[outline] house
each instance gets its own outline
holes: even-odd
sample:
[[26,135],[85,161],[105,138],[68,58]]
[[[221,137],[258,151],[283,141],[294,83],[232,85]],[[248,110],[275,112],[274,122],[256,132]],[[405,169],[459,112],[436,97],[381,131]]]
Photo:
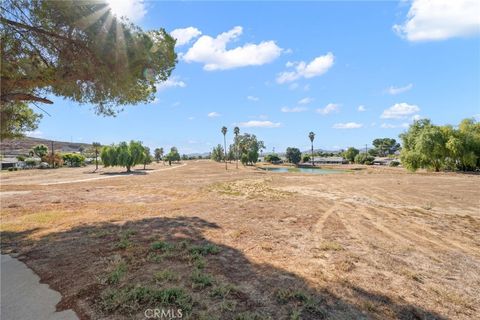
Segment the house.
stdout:
[[347,164],[348,162],[347,160],[342,157],[337,157],[333,156],[331,157],[314,157],[313,160],[314,164]]
[[19,162],[17,158],[10,157],[6,157],[1,159],[1,168],[2,170],[5,169],[17,167],[18,162]]

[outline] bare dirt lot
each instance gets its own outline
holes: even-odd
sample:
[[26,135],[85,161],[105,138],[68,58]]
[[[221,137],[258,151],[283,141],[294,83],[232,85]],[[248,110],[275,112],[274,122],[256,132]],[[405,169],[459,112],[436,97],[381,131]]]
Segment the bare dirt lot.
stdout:
[[72,308],[84,319],[144,319],[147,308],[182,309],[184,319],[477,319],[480,313],[480,176],[448,173],[408,173],[400,168],[366,168],[339,174],[322,175],[266,172],[255,168],[231,165],[226,172],[222,164],[208,161],[187,161],[185,166],[152,165],[150,170],[119,176],[120,169],[90,173],[92,168],[1,172],[1,252],[16,255],[41,276],[42,280],[64,295],[58,309]]

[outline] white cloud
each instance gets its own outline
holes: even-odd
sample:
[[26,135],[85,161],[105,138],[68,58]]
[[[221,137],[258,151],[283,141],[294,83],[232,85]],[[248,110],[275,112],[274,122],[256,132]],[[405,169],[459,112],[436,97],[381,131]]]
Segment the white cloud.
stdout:
[[196,118],[192,116],[191,116],[186,119],[190,120],[194,120]]
[[307,63],[303,61],[297,62],[287,62],[286,67],[289,68],[296,68],[292,71],[286,71],[278,74],[276,81],[281,84],[294,81],[300,78],[310,78],[314,77],[319,76],[325,73],[333,66],[334,60],[334,55],[330,52],[325,55],[316,57],[311,62]]
[[36,131],[29,131],[25,133],[26,136],[31,137],[39,138],[43,137],[43,132],[39,130],[34,130]]
[[281,126],[281,123],[274,123],[270,121],[264,121],[252,120],[250,121],[244,122],[240,122],[238,125],[241,127],[253,127],[272,128],[276,128]]
[[394,95],[395,95],[411,90],[413,87],[413,83],[412,85],[411,83],[407,85],[402,87],[397,87],[391,86],[386,90],[389,94]]
[[423,118],[423,117],[417,114],[415,116],[414,114],[411,118],[412,121],[417,121]]
[[394,25],[393,28],[396,33],[410,41],[442,40],[454,37],[463,37],[478,34],[480,30],[480,1],[476,0],[413,0],[412,4],[407,15],[406,21],[401,25]]
[[108,5],[113,15],[120,17],[125,17],[133,22],[137,22],[141,20],[145,16],[147,12],[144,1],[142,0],[127,0],[123,1],[119,0],[107,0]]
[[157,90],[163,90],[167,88],[178,87],[182,88],[186,87],[186,83],[184,81],[177,79],[179,78],[174,76],[167,79],[167,80],[163,82],[157,83],[156,88],[157,86]]
[[299,86],[299,84],[297,83],[293,83],[289,85],[289,89],[292,90],[296,90]]
[[196,38],[202,34],[202,32],[198,29],[194,27],[188,27],[186,28],[182,28],[176,29],[171,32],[170,33],[171,36],[177,40],[176,45],[177,46],[181,46],[187,44],[192,40]]
[[419,107],[415,105],[410,105],[406,103],[398,103],[383,111],[381,118],[388,119],[403,119],[420,111]]
[[314,99],[309,97],[305,97],[307,98],[304,98],[298,101],[298,104],[305,105],[310,103],[314,101]]
[[384,123],[382,123],[380,127],[385,129],[400,128],[408,128],[409,124],[408,123],[404,123],[396,125],[392,124]]
[[333,128],[338,129],[353,129],[362,128],[363,126],[364,125],[359,123],[353,122],[348,122],[346,123],[337,123],[333,125]]
[[253,102],[259,101],[259,98],[255,96],[249,96],[251,95],[247,96],[247,99],[251,101],[255,101]]
[[211,112],[206,115],[211,118],[217,117],[219,117],[222,115],[217,112]]
[[215,38],[205,35],[201,36],[183,56],[183,60],[187,62],[196,62],[204,64],[204,70],[210,71],[217,70],[224,70],[247,66],[262,65],[271,62],[281,55],[282,48],[278,47],[274,41],[264,41],[258,44],[253,44],[249,43],[230,49],[225,48],[228,43],[236,39],[241,35],[243,31],[242,27],[238,26],[230,30],[220,34]]
[[323,108],[320,108],[316,109],[316,112],[322,114],[322,115],[326,115],[331,113],[334,112],[338,112],[340,107],[340,105],[339,104],[329,103],[328,105]]
[[178,101],[177,101],[173,103],[172,106],[172,107],[176,107],[180,105],[181,103]]
[[357,109],[359,112],[365,112],[366,110],[365,106],[363,105],[359,105]]
[[290,108],[286,107],[282,107],[281,110],[281,112],[288,113],[295,113],[307,111],[308,109],[304,107],[296,107]]

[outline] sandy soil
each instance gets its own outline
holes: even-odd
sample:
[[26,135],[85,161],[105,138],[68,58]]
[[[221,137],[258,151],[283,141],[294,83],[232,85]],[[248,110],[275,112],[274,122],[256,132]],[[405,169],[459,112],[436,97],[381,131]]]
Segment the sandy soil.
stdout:
[[[92,168],[1,172],[1,212],[2,252],[15,254],[37,272],[44,281],[64,295],[58,309],[72,308],[84,319],[144,318],[143,310],[159,301],[124,293],[139,286],[160,290],[171,287],[183,288],[188,295],[188,317],[192,319],[353,319],[476,319],[480,313],[480,176],[448,173],[408,173],[400,168],[359,168],[342,174],[318,175],[291,173],[273,173],[231,164],[226,172],[222,164],[206,161],[187,161],[185,166],[169,171],[160,163],[131,175],[114,175],[119,169],[91,173]],[[193,244],[217,246],[218,254],[205,254],[205,264],[199,267]],[[161,257],[152,252],[152,242],[158,240],[174,244],[177,251],[163,249]],[[213,277],[212,283],[196,287],[192,272],[200,271]],[[167,281],[151,280],[161,270],[171,270],[178,275]],[[110,281],[110,276],[122,263],[127,266],[118,281]],[[217,294],[226,283],[234,288],[227,293]],[[162,304],[182,305],[178,300]],[[116,179],[102,179],[113,175]]]

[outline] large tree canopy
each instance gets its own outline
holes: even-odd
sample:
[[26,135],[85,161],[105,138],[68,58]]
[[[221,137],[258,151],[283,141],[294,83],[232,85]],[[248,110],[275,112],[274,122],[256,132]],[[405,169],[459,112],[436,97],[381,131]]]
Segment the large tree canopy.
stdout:
[[176,64],[175,41],[164,29],[145,32],[138,27],[112,15],[105,0],[64,0],[60,1],[46,0],[3,0],[1,4],[1,97],[2,104],[22,101],[31,102],[51,103],[44,95],[51,94],[64,97],[80,103],[92,103],[97,113],[105,115],[114,115],[124,105],[150,101],[154,99],[157,83],[164,81],[169,77]]
[[414,171],[420,168],[425,168],[440,171],[441,169],[458,170],[478,170],[480,167],[480,123],[472,119],[466,119],[462,121],[458,127],[446,126],[437,126],[433,124],[427,119],[423,119],[413,123],[406,132],[400,135],[403,147],[401,154],[402,165],[411,170]]

